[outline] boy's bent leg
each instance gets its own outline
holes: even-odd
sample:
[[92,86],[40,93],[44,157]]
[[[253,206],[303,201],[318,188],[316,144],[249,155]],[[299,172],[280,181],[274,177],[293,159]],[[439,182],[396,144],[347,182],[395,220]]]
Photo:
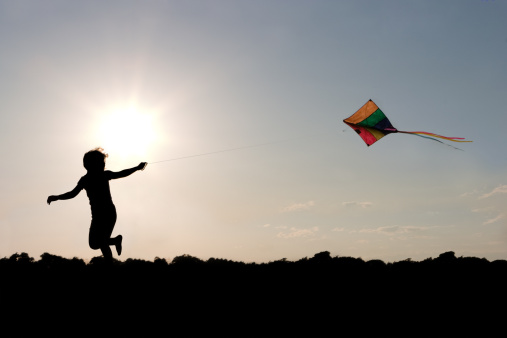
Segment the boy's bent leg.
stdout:
[[117,253],[120,256],[122,252],[122,235],[118,235],[115,239],[115,245]]
[[114,245],[116,249],[118,255],[121,255],[122,249],[122,235],[119,235],[114,238],[110,238],[108,242],[109,245]]

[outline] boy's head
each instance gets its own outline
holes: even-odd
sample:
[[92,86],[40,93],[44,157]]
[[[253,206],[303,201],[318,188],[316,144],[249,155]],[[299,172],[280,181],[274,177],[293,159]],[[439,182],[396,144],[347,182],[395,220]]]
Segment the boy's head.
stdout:
[[106,158],[108,157],[108,154],[104,153],[104,151],[102,148],[98,147],[85,153],[84,157],[83,158],[83,164],[87,171],[99,171],[104,170]]

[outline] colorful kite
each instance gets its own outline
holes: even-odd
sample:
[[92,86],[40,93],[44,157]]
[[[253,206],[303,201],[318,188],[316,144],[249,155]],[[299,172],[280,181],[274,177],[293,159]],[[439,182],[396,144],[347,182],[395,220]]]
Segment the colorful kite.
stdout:
[[392,133],[399,133],[410,134],[434,140],[441,143],[445,143],[435,138],[438,138],[455,142],[473,142],[471,141],[467,141],[463,138],[453,137],[449,137],[421,131],[407,132],[409,131],[400,131],[394,128],[386,116],[372,100],[369,100],[366,104],[361,107],[358,111],[348,118],[343,121],[345,123],[358,133],[358,134],[364,141],[368,147],[386,135]]

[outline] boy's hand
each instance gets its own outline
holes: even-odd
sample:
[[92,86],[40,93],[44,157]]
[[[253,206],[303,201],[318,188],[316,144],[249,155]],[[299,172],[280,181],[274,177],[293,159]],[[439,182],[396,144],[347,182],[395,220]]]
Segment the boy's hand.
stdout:
[[50,203],[58,200],[58,198],[56,196],[52,195],[50,196],[49,196],[47,200],[47,204],[50,205]]
[[138,165],[137,169],[140,170],[144,170],[148,163],[146,162],[142,162]]

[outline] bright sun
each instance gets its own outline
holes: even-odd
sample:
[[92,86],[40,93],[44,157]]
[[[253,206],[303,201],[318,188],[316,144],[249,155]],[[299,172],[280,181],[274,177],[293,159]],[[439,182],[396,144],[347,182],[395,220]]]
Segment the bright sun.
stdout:
[[113,109],[108,113],[102,116],[99,129],[99,135],[100,145],[109,153],[122,158],[147,156],[150,145],[156,140],[156,133],[153,118],[153,114],[143,113],[135,107],[121,108]]

